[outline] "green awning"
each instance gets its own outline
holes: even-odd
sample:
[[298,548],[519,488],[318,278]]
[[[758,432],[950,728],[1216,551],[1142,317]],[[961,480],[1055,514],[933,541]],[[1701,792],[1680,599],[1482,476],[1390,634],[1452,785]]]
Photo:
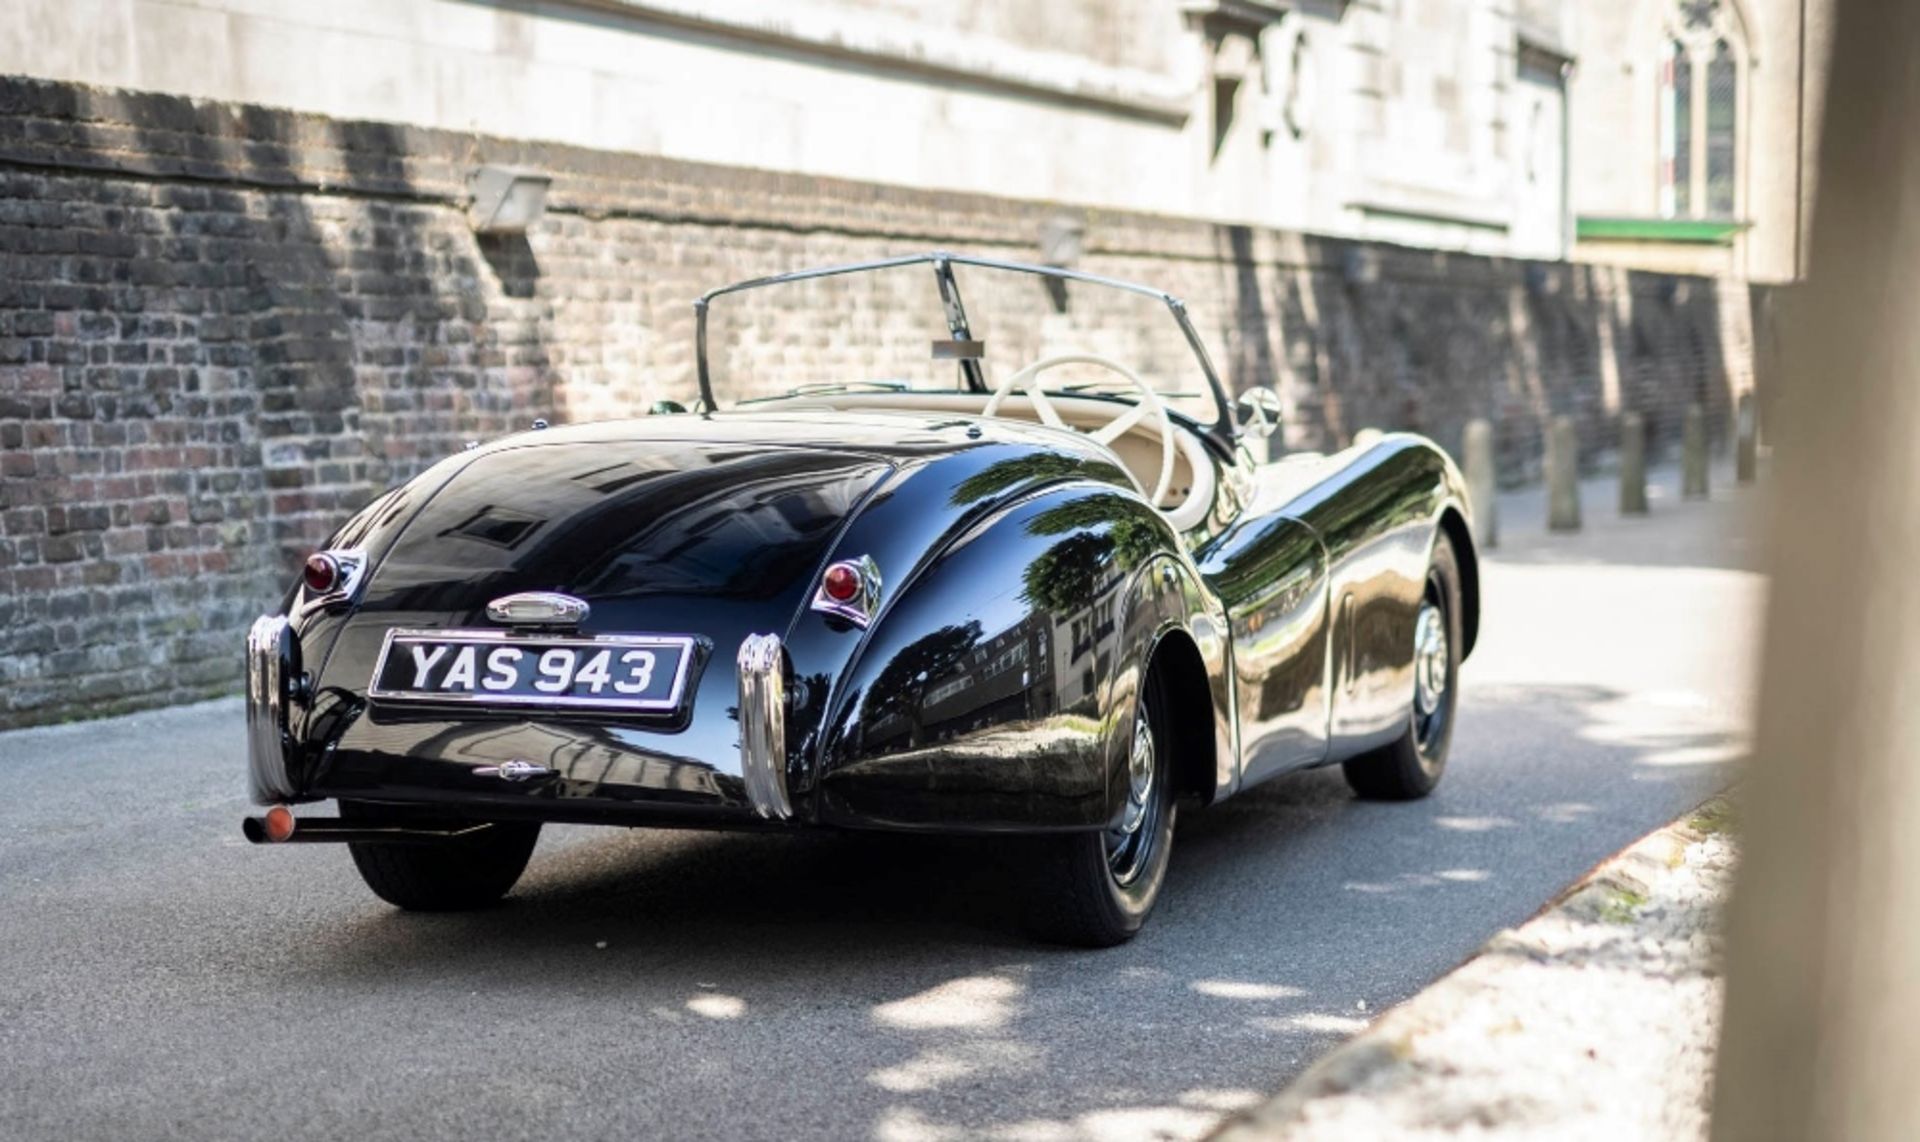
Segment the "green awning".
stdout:
[[1750,227],[1751,223],[1733,219],[1707,219],[1580,216],[1576,221],[1576,234],[1580,240],[1661,242],[1695,244],[1731,245],[1736,235]]

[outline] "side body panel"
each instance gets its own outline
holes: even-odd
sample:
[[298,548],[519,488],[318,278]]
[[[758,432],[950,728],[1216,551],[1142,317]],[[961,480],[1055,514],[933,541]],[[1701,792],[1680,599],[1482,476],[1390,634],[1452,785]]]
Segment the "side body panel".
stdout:
[[[1196,546],[1196,556],[1208,587],[1224,605],[1229,626],[1239,745],[1234,787],[1241,788],[1291,770],[1343,760],[1392,741],[1405,731],[1411,703],[1413,632],[1433,543],[1445,510],[1466,512],[1464,486],[1446,455],[1417,435],[1392,435],[1371,446],[1324,458],[1302,457],[1260,469],[1246,509],[1226,530]],[[1469,644],[1475,615],[1467,615]]]
[[1197,552],[1202,576],[1224,605],[1231,639],[1240,757],[1235,785],[1250,784],[1280,772],[1322,762],[1328,754],[1329,709],[1328,674],[1328,572],[1323,546],[1310,527],[1282,515],[1248,511],[1236,524]]
[[1425,586],[1426,571],[1442,513],[1450,507],[1465,512],[1464,485],[1448,457],[1428,441],[1408,434],[1384,438],[1295,497],[1282,512],[1310,528],[1324,546],[1328,572],[1330,723],[1327,762],[1335,762],[1392,742],[1405,731],[1412,701],[1414,625]]

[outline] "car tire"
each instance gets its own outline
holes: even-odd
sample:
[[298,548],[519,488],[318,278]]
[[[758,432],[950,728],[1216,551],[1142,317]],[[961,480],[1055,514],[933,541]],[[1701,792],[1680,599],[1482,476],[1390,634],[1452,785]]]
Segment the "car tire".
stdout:
[[1458,691],[1458,671],[1463,643],[1460,573],[1455,551],[1444,531],[1436,539],[1415,624],[1414,694],[1406,733],[1389,745],[1346,761],[1342,766],[1348,784],[1362,799],[1411,800],[1431,794],[1443,775],[1455,719]]
[[[367,886],[381,899],[406,911],[436,912],[473,910],[497,903],[514,886],[528,863],[541,831],[539,822],[500,822],[473,836],[426,844],[369,842],[351,842],[347,847],[356,867]],[[375,814],[342,803],[343,819],[367,819]]]
[[[1138,704],[1128,760],[1128,807],[1118,828],[1037,839],[1033,864],[1020,872],[1028,879],[1028,930],[1039,940],[1076,947],[1101,948],[1122,944],[1137,934],[1153,908],[1165,878],[1177,814],[1172,734],[1168,722],[1172,706],[1165,685],[1158,674],[1151,676]],[[1146,754],[1143,770],[1134,769],[1144,750]]]

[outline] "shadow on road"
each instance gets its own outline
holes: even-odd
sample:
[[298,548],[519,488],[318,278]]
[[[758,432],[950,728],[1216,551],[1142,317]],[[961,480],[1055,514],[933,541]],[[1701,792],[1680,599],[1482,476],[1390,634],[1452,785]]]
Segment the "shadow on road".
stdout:
[[[1005,888],[1020,875],[1020,844],[851,834],[819,837],[565,831],[547,841],[523,885],[502,909],[462,916],[410,916],[371,903],[303,914],[287,932],[287,953],[256,964],[257,984],[291,997],[369,989],[405,1004],[446,986],[483,996],[487,1011],[550,1024],[566,1010],[564,1034],[543,1030],[544,1064],[566,1071],[570,1057],[633,1053],[638,1039],[728,1075],[764,1074],[804,1058],[806,1075],[768,1076],[796,1116],[771,1133],[856,1136],[1042,1127],[1198,1134],[1456,963],[1499,927],[1517,922],[1584,869],[1716,789],[1738,740],[1693,726],[1684,710],[1663,722],[1622,691],[1595,686],[1495,687],[1469,696],[1449,777],[1432,800],[1404,805],[1356,802],[1335,769],[1291,776],[1183,818],[1163,909],[1134,945],[1101,954],[1037,947],[1023,940]],[[702,1122],[699,1093],[658,1075],[635,1077],[612,1121],[630,1124]],[[344,859],[305,874],[350,879]],[[458,1065],[430,1084],[461,1081]]]

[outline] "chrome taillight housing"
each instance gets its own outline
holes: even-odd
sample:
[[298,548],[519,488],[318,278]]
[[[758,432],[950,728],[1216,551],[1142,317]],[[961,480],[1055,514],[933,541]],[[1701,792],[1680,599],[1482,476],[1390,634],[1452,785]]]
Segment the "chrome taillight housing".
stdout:
[[823,571],[811,604],[813,610],[840,618],[864,629],[871,621],[880,603],[882,584],[879,570],[872,557],[864,555],[854,559],[835,561]]
[[357,594],[368,563],[364,550],[350,549],[327,549],[315,552],[307,558],[302,567],[301,580],[303,591],[299,606],[303,610],[322,608],[351,601]]

